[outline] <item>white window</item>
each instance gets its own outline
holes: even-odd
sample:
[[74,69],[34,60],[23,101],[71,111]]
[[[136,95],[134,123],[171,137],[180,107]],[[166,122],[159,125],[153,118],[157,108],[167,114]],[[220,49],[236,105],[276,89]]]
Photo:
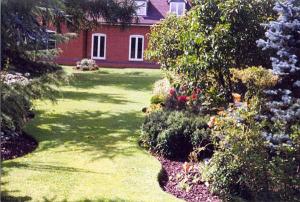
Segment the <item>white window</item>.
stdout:
[[178,16],[182,16],[184,14],[185,10],[185,3],[183,2],[171,2],[170,5],[170,12],[176,14]]
[[56,47],[56,37],[55,39],[56,32],[51,30],[46,30],[47,34],[45,46],[41,49],[48,49],[46,50],[55,49]]
[[144,1],[142,0],[138,1],[135,1],[135,3],[137,7],[136,11],[137,15],[142,16],[146,16],[147,14],[147,1],[145,0]]
[[132,61],[143,61],[144,43],[144,36],[140,35],[132,35],[130,36],[129,51],[129,60]]
[[104,34],[99,34],[97,33],[92,35],[92,46],[91,55],[92,59],[106,59],[106,35]]

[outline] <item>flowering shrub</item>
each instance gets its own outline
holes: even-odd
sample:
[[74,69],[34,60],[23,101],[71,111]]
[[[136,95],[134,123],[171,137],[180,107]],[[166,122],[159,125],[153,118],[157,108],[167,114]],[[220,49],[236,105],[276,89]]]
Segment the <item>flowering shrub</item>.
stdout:
[[29,81],[28,76],[30,76],[30,74],[28,73],[23,76],[21,73],[12,74],[10,73],[3,73],[3,71],[0,75],[0,78],[3,82],[4,83],[8,85],[18,84],[23,86],[28,85],[30,80]]
[[81,61],[77,62],[76,69],[83,71],[89,71],[98,70],[99,68],[96,63],[95,60],[89,59],[82,59]]
[[202,92],[201,88],[198,88],[190,87],[187,85],[182,85],[177,88],[171,88],[169,92],[169,95],[166,100],[166,108],[170,110],[189,110],[193,112],[199,112],[204,107],[203,103],[205,102],[205,96]]
[[255,200],[262,201],[266,200],[279,201],[296,201],[300,199],[300,194],[299,190],[300,178],[299,164],[300,160],[300,141],[299,125],[294,127],[291,137],[293,144],[287,144],[287,140],[277,142],[276,146],[276,150],[272,150],[269,143],[262,134],[263,129],[266,127],[265,123],[257,121],[260,106],[252,99],[249,105],[233,107],[225,111],[220,115],[211,120],[212,136],[211,140],[216,140],[214,143],[216,149],[209,163],[202,166],[203,179],[209,182],[211,190],[217,193],[227,199],[232,201],[232,197],[239,196],[251,200]]
[[154,112],[163,110],[163,108],[161,104],[161,103],[157,104],[151,104],[150,107],[146,108],[145,113],[150,114]]
[[[199,1],[194,0],[192,7],[187,15],[177,18],[171,15],[156,26],[152,28],[149,39],[148,54],[148,59],[156,61],[160,64],[163,69],[172,72],[183,74],[187,82],[188,81],[200,83],[202,88],[213,93],[215,96],[210,96],[213,98],[230,101],[232,92],[229,68],[235,67],[242,68],[251,65],[257,65],[270,66],[267,56],[268,54],[259,49],[256,45],[256,41],[259,37],[263,37],[265,29],[260,25],[268,19],[273,17],[272,7],[275,0],[253,0],[249,1],[239,0],[221,0]],[[215,88],[211,89],[212,85]]]
[[171,87],[170,81],[166,78],[160,80],[155,82],[153,89],[153,95],[156,96],[156,95],[159,96],[167,98],[165,97],[167,97]]
[[[179,21],[181,27],[186,26],[190,29],[180,31],[184,32],[180,40],[174,40],[172,44],[178,51],[169,57],[161,57],[165,52],[152,50],[152,57],[164,62],[164,69],[178,76],[175,81],[170,81],[173,88],[169,89],[163,110],[148,115],[143,126],[142,142],[156,152],[164,156],[173,157],[184,154],[189,153],[190,160],[198,158],[203,150],[207,152],[207,144],[212,145],[213,153],[211,159],[201,166],[202,178],[209,183],[211,190],[228,200],[232,200],[237,196],[253,201],[300,201],[300,79],[300,64],[299,60],[300,52],[300,2],[295,0],[277,1],[274,11],[279,14],[278,19],[267,24],[266,40],[258,40],[258,45],[264,49],[270,49],[269,53],[258,51],[255,41],[264,34],[265,30],[261,23],[273,18],[272,8],[275,1],[227,1],[215,0],[211,2],[199,1],[184,19]],[[155,30],[153,41],[162,47],[164,36],[157,34],[161,31],[169,30],[167,22]],[[212,114],[210,119],[205,120],[204,128],[199,126],[190,119],[196,120],[200,114]],[[260,67],[259,65],[270,68],[271,64],[268,60],[269,54],[273,55],[271,59],[273,71]],[[195,22],[189,27],[188,21]],[[176,23],[171,23],[172,27],[176,27]],[[240,69],[228,69],[232,67],[237,67]],[[245,46],[244,41],[250,42]],[[247,24],[245,19],[252,23]]]
[[[170,110],[187,110],[193,113],[206,113],[215,110],[216,107],[220,105],[224,100],[220,101],[219,95],[214,92],[213,88],[207,89],[202,89],[197,83],[191,82],[187,82],[184,76],[178,74],[167,72],[167,78],[157,81],[154,86],[153,92],[154,96],[150,99],[152,104],[156,104],[160,103],[165,109]],[[218,103],[214,102],[219,99]]]

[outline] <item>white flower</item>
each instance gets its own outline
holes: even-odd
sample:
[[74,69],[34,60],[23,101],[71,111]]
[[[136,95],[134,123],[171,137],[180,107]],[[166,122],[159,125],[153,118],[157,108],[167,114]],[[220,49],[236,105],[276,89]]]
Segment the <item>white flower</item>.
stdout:
[[156,95],[161,95],[166,96],[168,95],[171,88],[171,85],[168,79],[166,78],[164,79],[162,79],[156,82],[155,82],[153,90],[153,94]]
[[2,78],[4,83],[8,85],[10,85],[17,84],[22,85],[24,86],[29,84],[30,80],[27,78],[23,76],[22,75],[21,73],[11,74],[9,73],[5,75],[1,75]]

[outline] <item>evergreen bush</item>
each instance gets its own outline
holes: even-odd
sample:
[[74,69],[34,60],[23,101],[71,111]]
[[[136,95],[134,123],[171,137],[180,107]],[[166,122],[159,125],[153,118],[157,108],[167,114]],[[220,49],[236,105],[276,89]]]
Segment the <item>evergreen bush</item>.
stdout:
[[[151,150],[156,152],[166,157],[173,158],[179,158],[186,157],[195,149],[201,147],[210,142],[210,130],[207,125],[207,118],[199,116],[194,115],[187,112],[173,111],[159,111],[151,113],[147,116],[142,127],[142,134],[140,138],[140,142]],[[207,151],[203,151],[204,153]]]
[[267,90],[266,93],[270,100],[266,103],[266,110],[262,117],[270,121],[269,127],[264,136],[270,141],[270,146],[273,147],[283,141],[272,141],[275,139],[282,140],[287,139],[291,139],[290,135],[292,126],[300,122],[300,41],[300,5],[299,1],[289,0],[285,1],[276,3],[274,9],[279,15],[278,19],[267,24],[268,29],[265,40],[261,39],[257,42],[259,47],[272,50],[274,53],[271,58],[273,71],[279,78],[279,83],[273,88]]

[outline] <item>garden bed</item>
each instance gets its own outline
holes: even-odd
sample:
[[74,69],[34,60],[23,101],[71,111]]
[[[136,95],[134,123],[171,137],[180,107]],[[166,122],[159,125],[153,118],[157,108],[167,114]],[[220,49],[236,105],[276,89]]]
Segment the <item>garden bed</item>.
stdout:
[[[179,187],[180,181],[177,176],[181,173],[183,172],[184,162],[185,161],[177,160],[179,161],[174,160],[170,160],[163,157],[157,157],[160,162],[161,162],[162,166],[162,170],[159,176],[159,183],[163,190],[171,194],[172,194],[178,198],[186,200],[188,202],[197,202],[206,201],[217,202],[221,201],[218,197],[211,194],[207,186],[202,182],[192,183],[191,181],[185,183],[193,184],[189,190],[187,191]],[[191,166],[197,166],[196,164],[190,163]]]
[[29,153],[30,153],[36,149],[38,145],[37,141],[32,137],[23,132],[24,133],[18,134],[17,133],[10,137],[1,137],[1,160],[5,160],[12,159],[23,156]]

